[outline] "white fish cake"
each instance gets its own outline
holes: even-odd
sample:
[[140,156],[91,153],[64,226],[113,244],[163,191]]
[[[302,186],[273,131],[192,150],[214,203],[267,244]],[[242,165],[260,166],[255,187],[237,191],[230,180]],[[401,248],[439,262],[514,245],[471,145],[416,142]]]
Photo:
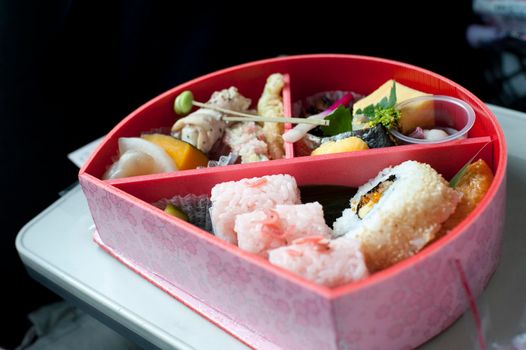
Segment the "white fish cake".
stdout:
[[212,205],[210,211],[214,234],[221,239],[233,244],[237,244],[237,237],[234,227],[236,216],[242,214],[251,212],[257,209],[269,209],[274,207],[279,204],[300,204],[300,194],[295,180],[292,176],[285,174],[280,174],[227,182],[221,183],[214,186],[211,192],[211,201]]
[[313,236],[295,240],[292,245],[286,246],[269,251],[269,261],[273,264],[295,273],[317,284],[329,287],[333,287],[365,278],[369,275],[365,262],[364,257],[360,249],[360,242],[354,239],[345,237],[331,240],[320,237]]
[[311,236],[320,236],[326,238],[330,238],[331,234],[331,230],[326,224],[324,219],[322,206],[317,202],[294,205],[278,205],[273,209],[256,210],[252,212],[236,216],[234,229],[237,235],[238,246],[244,250],[267,258],[267,250],[277,248],[289,244],[294,240],[299,238]]

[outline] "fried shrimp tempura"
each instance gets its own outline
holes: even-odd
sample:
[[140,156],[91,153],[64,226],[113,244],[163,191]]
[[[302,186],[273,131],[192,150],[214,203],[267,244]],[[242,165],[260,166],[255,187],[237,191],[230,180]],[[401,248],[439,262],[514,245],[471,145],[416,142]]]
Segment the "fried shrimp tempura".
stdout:
[[[260,98],[257,105],[257,111],[259,115],[267,117],[283,117],[283,103],[281,94],[284,84],[284,78],[282,74],[276,73],[268,77],[263,93]],[[268,145],[269,154],[271,159],[280,159],[284,157],[284,151],[282,135],[284,131],[284,123],[264,122],[263,125],[263,132]]]

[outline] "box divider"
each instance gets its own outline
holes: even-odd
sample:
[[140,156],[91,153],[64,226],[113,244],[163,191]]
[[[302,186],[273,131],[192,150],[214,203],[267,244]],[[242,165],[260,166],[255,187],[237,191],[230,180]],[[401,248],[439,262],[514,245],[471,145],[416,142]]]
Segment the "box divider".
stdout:
[[381,169],[398,164],[406,160],[414,160],[427,163],[441,173],[447,181],[451,179],[465,163],[482,149],[480,155],[493,169],[493,148],[486,145],[493,141],[490,137],[478,137],[444,144],[428,145],[415,145],[401,146],[396,150],[389,148],[374,149],[349,153],[341,153],[311,157],[304,157],[215,168],[191,170],[182,172],[148,175],[123,179],[109,180],[107,184],[123,190],[148,202],[152,202],[175,195],[198,194],[209,194],[210,189],[217,183],[267,175],[287,173],[293,175],[299,185],[327,184],[353,186],[357,187],[376,175]]
[[[293,117],[292,106],[291,82],[291,78],[289,74],[283,74],[285,84],[283,88],[282,94],[283,98],[283,109],[285,117]],[[285,156],[286,159],[294,158],[294,152],[292,143],[284,142]],[[284,129],[285,131],[289,130],[294,126],[290,123],[285,123]]]

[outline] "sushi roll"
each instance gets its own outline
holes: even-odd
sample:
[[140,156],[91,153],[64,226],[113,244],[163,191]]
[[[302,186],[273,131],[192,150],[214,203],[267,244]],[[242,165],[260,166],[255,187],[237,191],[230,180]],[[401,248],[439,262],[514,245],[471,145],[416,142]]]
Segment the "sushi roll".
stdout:
[[378,176],[359,188],[356,194],[350,201],[350,206],[334,224],[334,237],[343,236],[358,239],[362,244],[362,250],[365,256],[368,268],[372,272],[386,268],[416,253],[435,238],[442,225],[454,211],[463,194],[450,187],[448,183],[433,169],[429,165],[413,161],[407,161],[397,166],[381,171]]
[[251,212],[257,209],[271,209],[280,204],[300,204],[300,193],[296,182],[293,176],[280,174],[240,180],[221,183],[214,186],[211,192],[211,204],[210,212],[214,234],[221,239],[233,244],[237,244],[237,235],[234,229],[235,220],[238,215]]
[[236,216],[234,229],[237,235],[238,246],[244,250],[267,258],[267,250],[280,247],[289,244],[294,240],[302,237],[313,236],[320,236],[326,238],[331,238],[331,230],[326,224],[324,218],[323,207],[318,202],[295,205],[278,205],[273,209],[256,210],[252,212]]
[[360,241],[350,238],[342,238],[330,240],[320,236],[312,236],[295,240],[291,245],[275,249],[269,251],[269,261],[273,264],[300,275],[309,280],[318,284],[330,287],[334,287],[346,283],[359,280],[368,276],[368,272],[363,255],[360,249]]

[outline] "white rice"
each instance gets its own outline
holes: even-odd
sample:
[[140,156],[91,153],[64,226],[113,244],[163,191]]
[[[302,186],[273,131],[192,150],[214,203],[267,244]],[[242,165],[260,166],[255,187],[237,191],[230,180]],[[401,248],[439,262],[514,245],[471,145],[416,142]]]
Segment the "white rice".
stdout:
[[278,266],[300,275],[314,283],[330,287],[334,287],[346,283],[359,280],[368,276],[368,271],[365,263],[363,254],[360,250],[360,241],[350,238],[344,237],[333,240],[321,239],[317,242],[310,237],[297,240],[291,245],[268,251],[270,263]]
[[294,240],[298,238],[310,236],[321,236],[325,238],[330,238],[331,234],[331,229],[326,225],[323,214],[323,207],[317,202],[312,203],[293,205],[277,205],[274,209],[258,210],[248,213],[238,215],[235,220],[235,225],[234,229],[237,235],[238,245],[243,250],[257,254],[264,257],[267,257],[267,250],[277,248],[281,246],[289,244]]
[[231,181],[218,184],[212,188],[211,195],[211,199],[212,205],[210,210],[214,234],[221,239],[233,244],[237,244],[237,236],[234,230],[235,217],[240,214],[251,212],[258,209],[270,209],[279,204],[300,204],[300,194],[295,180],[291,175],[276,175],[264,176],[260,178],[243,179],[239,181]]

